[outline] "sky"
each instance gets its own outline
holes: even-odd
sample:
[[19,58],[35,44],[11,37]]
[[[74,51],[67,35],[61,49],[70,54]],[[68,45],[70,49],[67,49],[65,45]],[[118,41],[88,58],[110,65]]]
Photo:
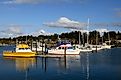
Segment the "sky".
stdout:
[[[88,27],[89,25],[88,30],[96,30],[96,29],[100,30],[104,30],[106,29],[110,31],[112,30],[117,31],[121,31],[121,0],[0,0],[0,37],[10,37],[18,35],[33,35],[37,36],[40,34],[46,35],[50,34],[57,33],[59,34],[63,32],[67,32],[72,31],[72,29],[80,30],[84,30],[87,29],[87,25]],[[88,25],[88,21],[89,19],[89,23]]]

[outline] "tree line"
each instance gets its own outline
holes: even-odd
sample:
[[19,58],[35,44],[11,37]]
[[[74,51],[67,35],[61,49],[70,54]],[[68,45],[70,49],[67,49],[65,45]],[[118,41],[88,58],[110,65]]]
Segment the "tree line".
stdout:
[[[27,42],[34,41],[39,41],[49,43],[53,43],[53,44],[57,42],[59,38],[62,40],[68,40],[73,44],[79,44],[79,33],[81,34],[80,37],[81,44],[86,43],[87,43],[87,34],[86,32],[84,33],[77,31],[73,31],[71,32],[59,34],[49,35],[40,35],[36,37],[36,36],[29,35],[27,36],[22,36],[11,38],[12,37],[8,38],[0,38],[0,44],[15,44],[16,42],[16,40],[25,42],[26,40]],[[108,32],[104,32],[103,35],[101,34],[97,31],[91,31],[93,32],[89,32],[88,36],[88,40],[89,44],[96,44],[96,40],[97,40],[97,44],[100,44],[106,42],[104,41],[108,41],[110,40],[112,45],[116,44],[115,45],[120,43],[119,41],[117,44],[117,40],[121,40],[121,34],[118,30],[118,32],[112,31]]]

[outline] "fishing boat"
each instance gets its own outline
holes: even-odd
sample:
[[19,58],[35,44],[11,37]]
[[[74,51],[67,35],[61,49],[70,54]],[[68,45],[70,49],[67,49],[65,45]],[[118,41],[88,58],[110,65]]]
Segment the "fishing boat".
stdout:
[[9,57],[7,56],[12,57],[32,57],[36,56],[36,52],[33,52],[29,47],[27,44],[18,44],[17,46],[16,44],[16,48],[15,51],[7,51],[3,52],[3,56]]
[[63,54],[74,55],[77,54],[75,55],[80,54],[80,51],[78,49],[74,49],[74,47],[70,44],[64,44],[66,45],[61,45],[57,47],[54,49],[52,49],[48,50],[48,53],[51,54]]

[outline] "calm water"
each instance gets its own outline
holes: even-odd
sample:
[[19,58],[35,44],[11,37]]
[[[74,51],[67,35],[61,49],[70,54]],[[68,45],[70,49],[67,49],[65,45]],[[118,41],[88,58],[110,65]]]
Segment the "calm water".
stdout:
[[[35,58],[20,58],[2,57],[0,54],[0,80],[121,80],[121,48],[114,48],[110,50],[104,50],[97,53],[83,53],[80,55],[66,56],[66,58],[39,58],[41,57]],[[0,51],[2,55],[2,53],[3,50],[12,50],[15,48],[11,47],[0,47]]]

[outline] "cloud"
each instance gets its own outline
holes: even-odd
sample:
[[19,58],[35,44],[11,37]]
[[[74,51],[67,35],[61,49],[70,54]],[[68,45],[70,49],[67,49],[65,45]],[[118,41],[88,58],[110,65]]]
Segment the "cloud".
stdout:
[[96,29],[96,31],[101,32],[99,33],[108,32],[108,30],[106,29]]
[[32,33],[33,34],[28,34],[31,35],[35,36],[44,35],[53,35],[53,33],[49,33],[45,31],[42,29],[41,29],[37,31]]
[[[7,25],[0,25],[1,28],[0,33],[0,38],[6,38],[13,37],[11,38],[21,36],[31,35],[35,36],[44,35],[52,35],[55,33],[50,33],[43,30],[44,29],[39,29],[36,31],[34,31],[33,27],[34,29],[35,25],[21,25],[13,24],[9,24]],[[33,31],[31,32],[26,33],[28,32],[23,32],[27,30],[25,30],[26,28],[25,27],[31,27],[32,26]],[[3,28],[4,27],[6,28]],[[27,28],[27,29],[28,29],[29,28]]]
[[100,36],[103,36],[104,34],[104,32],[110,32],[106,29],[96,29],[96,32],[97,30],[100,34]]
[[65,17],[61,17],[60,19],[54,22],[44,23],[45,26],[52,27],[57,27],[64,28],[77,29],[81,29],[85,27],[86,25],[86,23],[76,21],[69,19]]
[[21,31],[20,27],[14,26],[10,27],[8,27],[8,28],[0,31],[0,37],[4,37],[2,38],[9,37],[15,37],[22,34]]
[[79,31],[83,33],[89,33],[89,30],[83,30],[73,29],[69,29],[72,31]]
[[[60,19],[54,22],[52,22],[44,23],[45,26],[52,27],[62,28],[75,29],[76,31],[81,30],[82,30],[86,29],[88,24],[86,23],[88,22],[81,22],[72,20],[65,17],[61,17]],[[94,22],[90,22],[89,24],[89,28],[94,27],[92,28],[96,28],[94,30],[98,28],[99,27],[101,28],[108,27],[106,28],[111,27],[121,27],[121,22],[98,22],[100,23]]]
[[92,22],[94,23],[90,23],[89,26],[90,27],[96,27],[94,28],[98,27],[96,28],[101,27],[99,28],[108,27],[121,27],[121,22],[102,22],[98,23]]
[[2,3],[7,4],[36,4],[42,2],[44,0],[7,0],[9,1],[5,1]]
[[8,30],[8,32],[17,34],[21,32],[20,27],[9,27]]
[[8,0],[1,2],[4,4],[34,4],[45,3],[49,2],[50,3],[54,2],[55,4],[55,2],[58,3],[62,2],[67,3],[71,3],[75,2],[82,3],[88,0]]

